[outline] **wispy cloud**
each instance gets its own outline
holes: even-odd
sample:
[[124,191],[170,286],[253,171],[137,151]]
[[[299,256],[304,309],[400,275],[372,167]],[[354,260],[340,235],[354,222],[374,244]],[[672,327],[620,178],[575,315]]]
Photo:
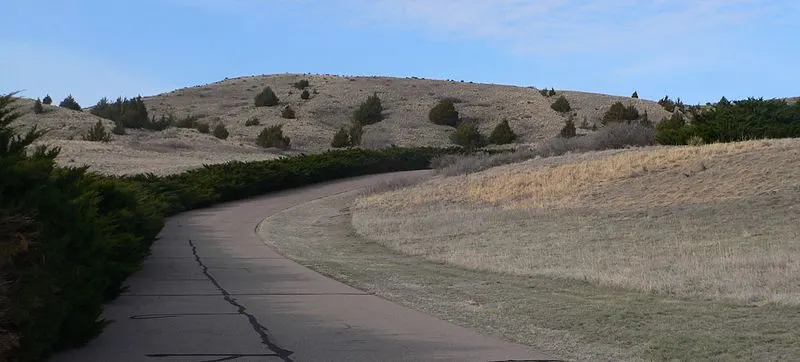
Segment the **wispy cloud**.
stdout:
[[800,10],[800,5],[782,1],[744,0],[623,0],[605,1],[583,0],[380,0],[369,2],[353,0],[346,2],[364,22],[418,30],[438,38],[465,41],[485,41],[517,55],[562,59],[566,57],[592,57],[586,60],[616,64],[616,68],[607,71],[613,75],[635,77],[644,74],[660,73],[664,74],[689,69],[699,70],[713,65],[715,58],[735,57],[737,36],[741,34],[742,24],[757,24],[761,21],[774,21],[782,15]]
[[355,0],[347,3],[364,18],[385,24],[410,28],[422,28],[430,32],[457,38],[489,40],[521,51],[544,55],[615,53],[624,45],[633,49],[664,49],[672,44],[679,45],[685,42],[712,41],[721,37],[744,21],[775,14],[781,10],[778,2],[751,0],[627,0],[602,1],[584,0],[559,0],[541,1],[519,0],[380,0],[367,3]]

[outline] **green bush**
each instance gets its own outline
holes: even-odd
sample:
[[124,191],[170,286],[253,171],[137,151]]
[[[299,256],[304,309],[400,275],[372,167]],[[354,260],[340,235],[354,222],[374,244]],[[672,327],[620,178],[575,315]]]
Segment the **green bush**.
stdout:
[[553,96],[557,94],[555,90],[553,89],[555,88],[551,88],[548,93],[548,96]]
[[121,122],[115,122],[115,126],[113,127],[111,132],[116,135],[124,135],[128,132],[126,132],[126,128],[123,126]]
[[569,112],[571,109],[571,107],[567,99],[562,95],[563,96],[558,97],[551,106],[552,109],[558,112],[563,113]]
[[293,84],[293,86],[299,90],[304,90],[310,86],[310,82],[306,79],[303,79]]
[[545,88],[546,89],[541,89],[539,92],[542,96],[547,97],[549,96],[549,90]]
[[350,141],[348,131],[343,126],[334,136],[331,143],[331,147],[336,148],[342,148],[350,146]]
[[87,141],[102,142],[111,142],[111,135],[106,129],[102,122],[103,121],[98,120],[96,124],[88,131],[86,135],[83,136],[83,140]]
[[754,139],[800,137],[800,104],[789,104],[781,99],[773,99],[769,100],[750,98],[743,100],[730,102],[723,98],[717,105],[695,113],[691,124],[687,124],[677,111],[671,118],[658,124],[656,128],[658,143],[686,145],[693,136],[701,138],[706,142],[728,142]]
[[90,111],[91,114],[120,123],[126,128],[139,129],[147,129],[159,131],[165,129],[170,125],[166,122],[159,122],[148,116],[148,110],[143,100],[140,96],[132,99],[119,98],[113,103],[109,103],[108,98],[102,98]]
[[48,93],[42,100],[42,103],[46,105],[51,105],[52,103],[52,98],[51,98]]
[[290,148],[290,138],[283,136],[282,129],[282,125],[273,125],[275,126],[270,126],[263,129],[258,136],[256,143],[260,146],[266,148],[277,148],[285,150]]
[[639,97],[637,90],[636,92],[635,90],[631,96],[631,98],[638,99]]
[[304,100],[308,100],[310,98],[310,94],[307,89],[306,91],[305,88],[301,93],[300,98]]
[[210,125],[207,123],[200,123],[196,124],[196,129],[202,134],[209,134],[210,132]]
[[247,120],[246,120],[244,125],[247,127],[260,125],[260,122],[258,118],[254,116]]
[[78,111],[82,111],[81,107],[73,97],[72,95],[68,95],[65,99],[60,102],[59,107],[73,110]]
[[362,125],[370,125],[381,121],[384,119],[383,112],[383,108],[380,99],[375,92],[373,95],[368,97],[353,113],[353,120],[354,120]]
[[351,125],[349,132],[349,144],[352,146],[357,146],[361,144],[363,135],[363,126],[358,122],[352,120]]
[[281,115],[281,117],[285,119],[294,119],[296,116],[295,111],[290,107],[292,106],[288,105],[282,110]]
[[559,135],[563,138],[571,138],[576,136],[577,135],[576,130],[576,128],[572,117],[570,117],[566,120],[565,124],[560,131]]
[[615,102],[603,116],[601,122],[601,123],[605,125],[611,122],[631,122],[640,118],[638,110],[632,105],[626,106],[621,102]]
[[279,99],[272,89],[271,87],[267,87],[255,97],[255,107],[270,107],[275,106],[279,104]]
[[465,148],[471,150],[486,146],[486,139],[480,132],[477,126],[472,122],[462,122],[456,129],[456,130],[450,137],[452,142]]
[[429,112],[429,120],[433,123],[439,125],[444,125],[454,127],[458,126],[459,118],[459,114],[455,107],[453,100],[449,98],[446,98],[439,101]]
[[494,128],[489,137],[488,142],[492,144],[500,145],[514,142],[517,138],[517,136],[510,127],[510,126],[507,120],[504,120]]
[[37,98],[37,99],[34,104],[33,109],[34,113],[36,114],[40,114],[44,113],[44,109],[41,100]]
[[171,120],[172,126],[178,128],[193,129],[197,128],[199,117],[194,115],[188,115],[181,119],[177,119],[172,115],[168,118]]
[[216,138],[224,140],[228,138],[229,137],[229,133],[225,126],[221,123],[216,125],[213,131],[213,134]]

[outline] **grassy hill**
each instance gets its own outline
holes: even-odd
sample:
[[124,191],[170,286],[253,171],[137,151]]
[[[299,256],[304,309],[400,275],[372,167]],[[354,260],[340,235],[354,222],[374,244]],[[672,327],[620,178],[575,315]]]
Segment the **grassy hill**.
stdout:
[[[445,146],[450,144],[448,136],[454,128],[432,124],[428,119],[428,111],[441,99],[447,97],[458,99],[456,107],[462,116],[476,121],[483,132],[487,133],[506,118],[522,143],[537,143],[555,136],[567,118],[549,107],[558,96],[564,95],[572,105],[576,123],[598,123],[603,113],[616,101],[634,105],[642,112],[647,111],[653,121],[669,114],[654,101],[574,91],[558,91],[556,96],[544,97],[536,88],[411,78],[367,77],[350,77],[327,75],[285,74],[233,78],[214,83],[186,88],[143,98],[149,113],[157,118],[171,113],[177,117],[196,116],[199,123],[224,124],[231,134],[227,140],[220,140],[192,129],[169,128],[163,131],[129,130],[126,135],[114,135],[110,143],[87,142],[80,139],[99,119],[87,111],[78,112],[51,106],[42,114],[32,113],[33,100],[27,100],[20,103],[26,114],[17,124],[23,128],[34,125],[51,131],[41,141],[63,148],[58,163],[74,165],[88,164],[94,170],[115,174],[150,172],[159,174],[174,173],[206,164],[237,160],[271,159],[286,154],[321,152],[329,148],[332,137],[340,127],[348,125],[353,111],[372,93],[378,94],[385,109],[385,121],[364,127],[363,147],[376,148],[392,145],[405,146]],[[256,146],[255,139],[264,126],[283,124],[283,133],[291,139],[292,149],[288,151],[266,150]],[[273,107],[254,107],[254,97],[266,87],[271,87],[280,99],[280,105]],[[294,84],[303,79],[309,80],[310,99],[303,100]],[[296,119],[281,119],[281,110],[288,104],[296,111]],[[254,118],[259,120],[259,126],[245,126],[245,122]],[[114,124],[108,120],[101,120],[110,131]]]

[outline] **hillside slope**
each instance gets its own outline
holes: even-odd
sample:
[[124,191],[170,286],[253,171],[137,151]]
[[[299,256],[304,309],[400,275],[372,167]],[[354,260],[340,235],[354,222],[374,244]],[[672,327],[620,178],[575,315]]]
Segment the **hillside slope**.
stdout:
[[[328,75],[307,75],[289,74],[233,78],[211,84],[193,87],[145,98],[148,108],[157,115],[173,112],[176,116],[195,115],[209,121],[225,123],[235,140],[252,143],[261,127],[244,127],[244,121],[256,116],[263,125],[284,124],[284,133],[292,139],[293,148],[314,152],[327,148],[338,128],[348,125],[350,114],[370,95],[377,92],[386,111],[387,118],[380,123],[365,127],[365,142],[367,146],[385,146],[391,144],[402,146],[447,146],[452,127],[433,125],[428,120],[428,111],[442,98],[453,97],[463,101],[455,106],[463,116],[476,120],[483,131],[488,132],[503,119],[508,119],[512,128],[521,136],[521,142],[536,142],[552,137],[560,130],[566,118],[549,108],[556,97],[543,97],[536,89],[523,87],[408,78],[374,77],[348,77]],[[565,95],[577,112],[576,124],[586,117],[589,123],[597,123],[604,112],[616,101],[633,104],[642,112],[646,110],[653,120],[670,115],[654,101],[581,92],[559,91],[558,95]],[[280,106],[256,108],[253,104],[255,95],[267,86],[271,87],[282,101]],[[309,79],[311,96],[310,100],[302,100],[298,89],[292,85],[302,79]],[[280,111],[288,104],[297,112],[297,120],[288,120],[280,117]]]
[[[486,134],[503,119],[508,119],[513,130],[520,135],[520,143],[534,143],[556,136],[566,117],[550,109],[550,105],[557,97],[544,97],[535,88],[408,78],[373,77],[348,77],[329,75],[286,74],[233,78],[210,84],[185,88],[166,93],[143,98],[150,114],[157,117],[172,114],[178,117],[197,116],[200,123],[224,124],[231,134],[227,140],[220,140],[192,129],[171,128],[163,131],[128,130],[126,135],[115,135],[110,143],[82,142],[81,137],[100,119],[87,111],[79,112],[45,105],[47,112],[38,115],[32,112],[33,100],[24,99],[18,104],[25,115],[16,123],[21,129],[33,125],[50,131],[40,142],[63,148],[58,163],[69,165],[89,165],[92,170],[115,174],[132,174],[146,172],[161,174],[179,172],[206,164],[238,160],[244,161],[274,158],[284,154],[311,153],[327,150],[334,134],[340,127],[348,125],[353,111],[371,94],[377,93],[382,100],[386,117],[384,121],[365,127],[363,147],[410,146],[446,146],[450,144],[448,135],[454,131],[452,127],[433,125],[428,119],[428,111],[442,98],[453,97],[460,100],[456,107],[463,117],[475,120]],[[669,114],[653,101],[574,91],[557,91],[571,102],[577,124],[585,118],[590,124],[597,123],[604,112],[616,101],[634,105],[642,112],[647,111],[653,121]],[[266,125],[283,124],[284,134],[291,139],[292,151],[265,150],[255,145],[256,136]],[[254,107],[254,97],[268,85],[280,97],[280,105],[273,107]],[[300,91],[292,85],[302,79],[310,80],[310,100],[301,100]],[[280,113],[287,104],[297,113],[297,119],[282,119]],[[261,125],[245,127],[245,121],[256,117]],[[114,122],[102,120],[110,131]]]

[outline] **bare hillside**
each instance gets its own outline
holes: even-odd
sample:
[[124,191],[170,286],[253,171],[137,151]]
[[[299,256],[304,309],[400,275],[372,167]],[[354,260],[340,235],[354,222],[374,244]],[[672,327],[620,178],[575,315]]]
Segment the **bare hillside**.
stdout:
[[[32,112],[33,100],[23,100],[19,104],[25,115],[17,124],[22,128],[33,125],[50,131],[42,141],[63,148],[58,163],[70,165],[89,165],[92,170],[116,174],[151,172],[159,174],[179,172],[206,164],[238,160],[244,161],[276,158],[282,154],[311,153],[327,150],[334,134],[340,127],[348,125],[351,114],[369,95],[377,92],[385,109],[386,120],[366,127],[362,146],[372,148],[390,146],[448,146],[453,127],[433,125],[428,119],[428,112],[441,98],[450,97],[458,99],[457,108],[463,117],[475,120],[484,132],[488,132],[503,119],[507,119],[522,143],[535,143],[555,136],[566,118],[549,107],[559,94],[564,95],[572,105],[576,123],[580,124],[585,118],[589,124],[597,123],[604,112],[616,101],[634,105],[642,112],[647,111],[653,121],[669,115],[657,103],[647,100],[571,91],[559,91],[557,96],[543,97],[535,88],[408,78],[286,74],[233,78],[210,84],[180,89],[167,93],[143,98],[150,114],[157,116],[172,114],[178,117],[197,116],[200,123],[224,124],[231,134],[227,140],[220,140],[192,129],[171,128],[161,132],[129,130],[126,135],[115,135],[110,143],[82,142],[82,137],[99,119],[87,111],[77,112],[53,106],[45,106],[46,112],[38,115]],[[262,150],[254,144],[257,135],[265,126],[284,123],[284,134],[291,139],[292,151]],[[273,107],[254,107],[254,97],[269,85],[280,98],[280,105]],[[292,85],[303,78],[309,81],[310,100],[301,100],[301,92]],[[280,113],[287,104],[296,111],[297,119],[282,119]],[[259,126],[245,126],[245,122],[253,118],[259,119]],[[114,122],[102,120],[110,131]]]
[[[508,119],[512,128],[520,135],[522,142],[536,142],[554,136],[559,130],[566,118],[549,108],[556,97],[545,98],[535,89],[522,87],[407,78],[373,77],[347,77],[327,75],[304,75],[290,74],[234,78],[211,84],[178,90],[144,99],[149,108],[158,115],[173,112],[176,116],[192,115],[201,116],[211,122],[222,122],[230,129],[233,139],[251,143],[261,128],[243,126],[246,120],[256,116],[263,125],[284,124],[284,133],[292,139],[293,148],[310,151],[327,149],[334,134],[340,127],[348,125],[350,114],[371,94],[378,93],[388,117],[380,123],[365,127],[365,142],[367,146],[385,146],[391,144],[402,146],[447,146],[452,127],[434,125],[428,121],[428,112],[441,98],[452,97],[461,100],[456,106],[461,115],[478,121],[483,131],[488,132],[503,119]],[[646,110],[655,120],[668,115],[657,103],[645,100],[580,92],[558,91],[568,99],[577,113],[576,124],[586,116],[590,123],[597,122],[610,105],[617,101],[635,104],[642,112]],[[254,108],[254,97],[266,86],[271,87],[281,100],[281,106]],[[302,79],[309,79],[311,96],[310,100],[302,100],[298,89],[292,85]],[[297,112],[297,120],[288,120],[280,117],[280,111],[288,104]]]

